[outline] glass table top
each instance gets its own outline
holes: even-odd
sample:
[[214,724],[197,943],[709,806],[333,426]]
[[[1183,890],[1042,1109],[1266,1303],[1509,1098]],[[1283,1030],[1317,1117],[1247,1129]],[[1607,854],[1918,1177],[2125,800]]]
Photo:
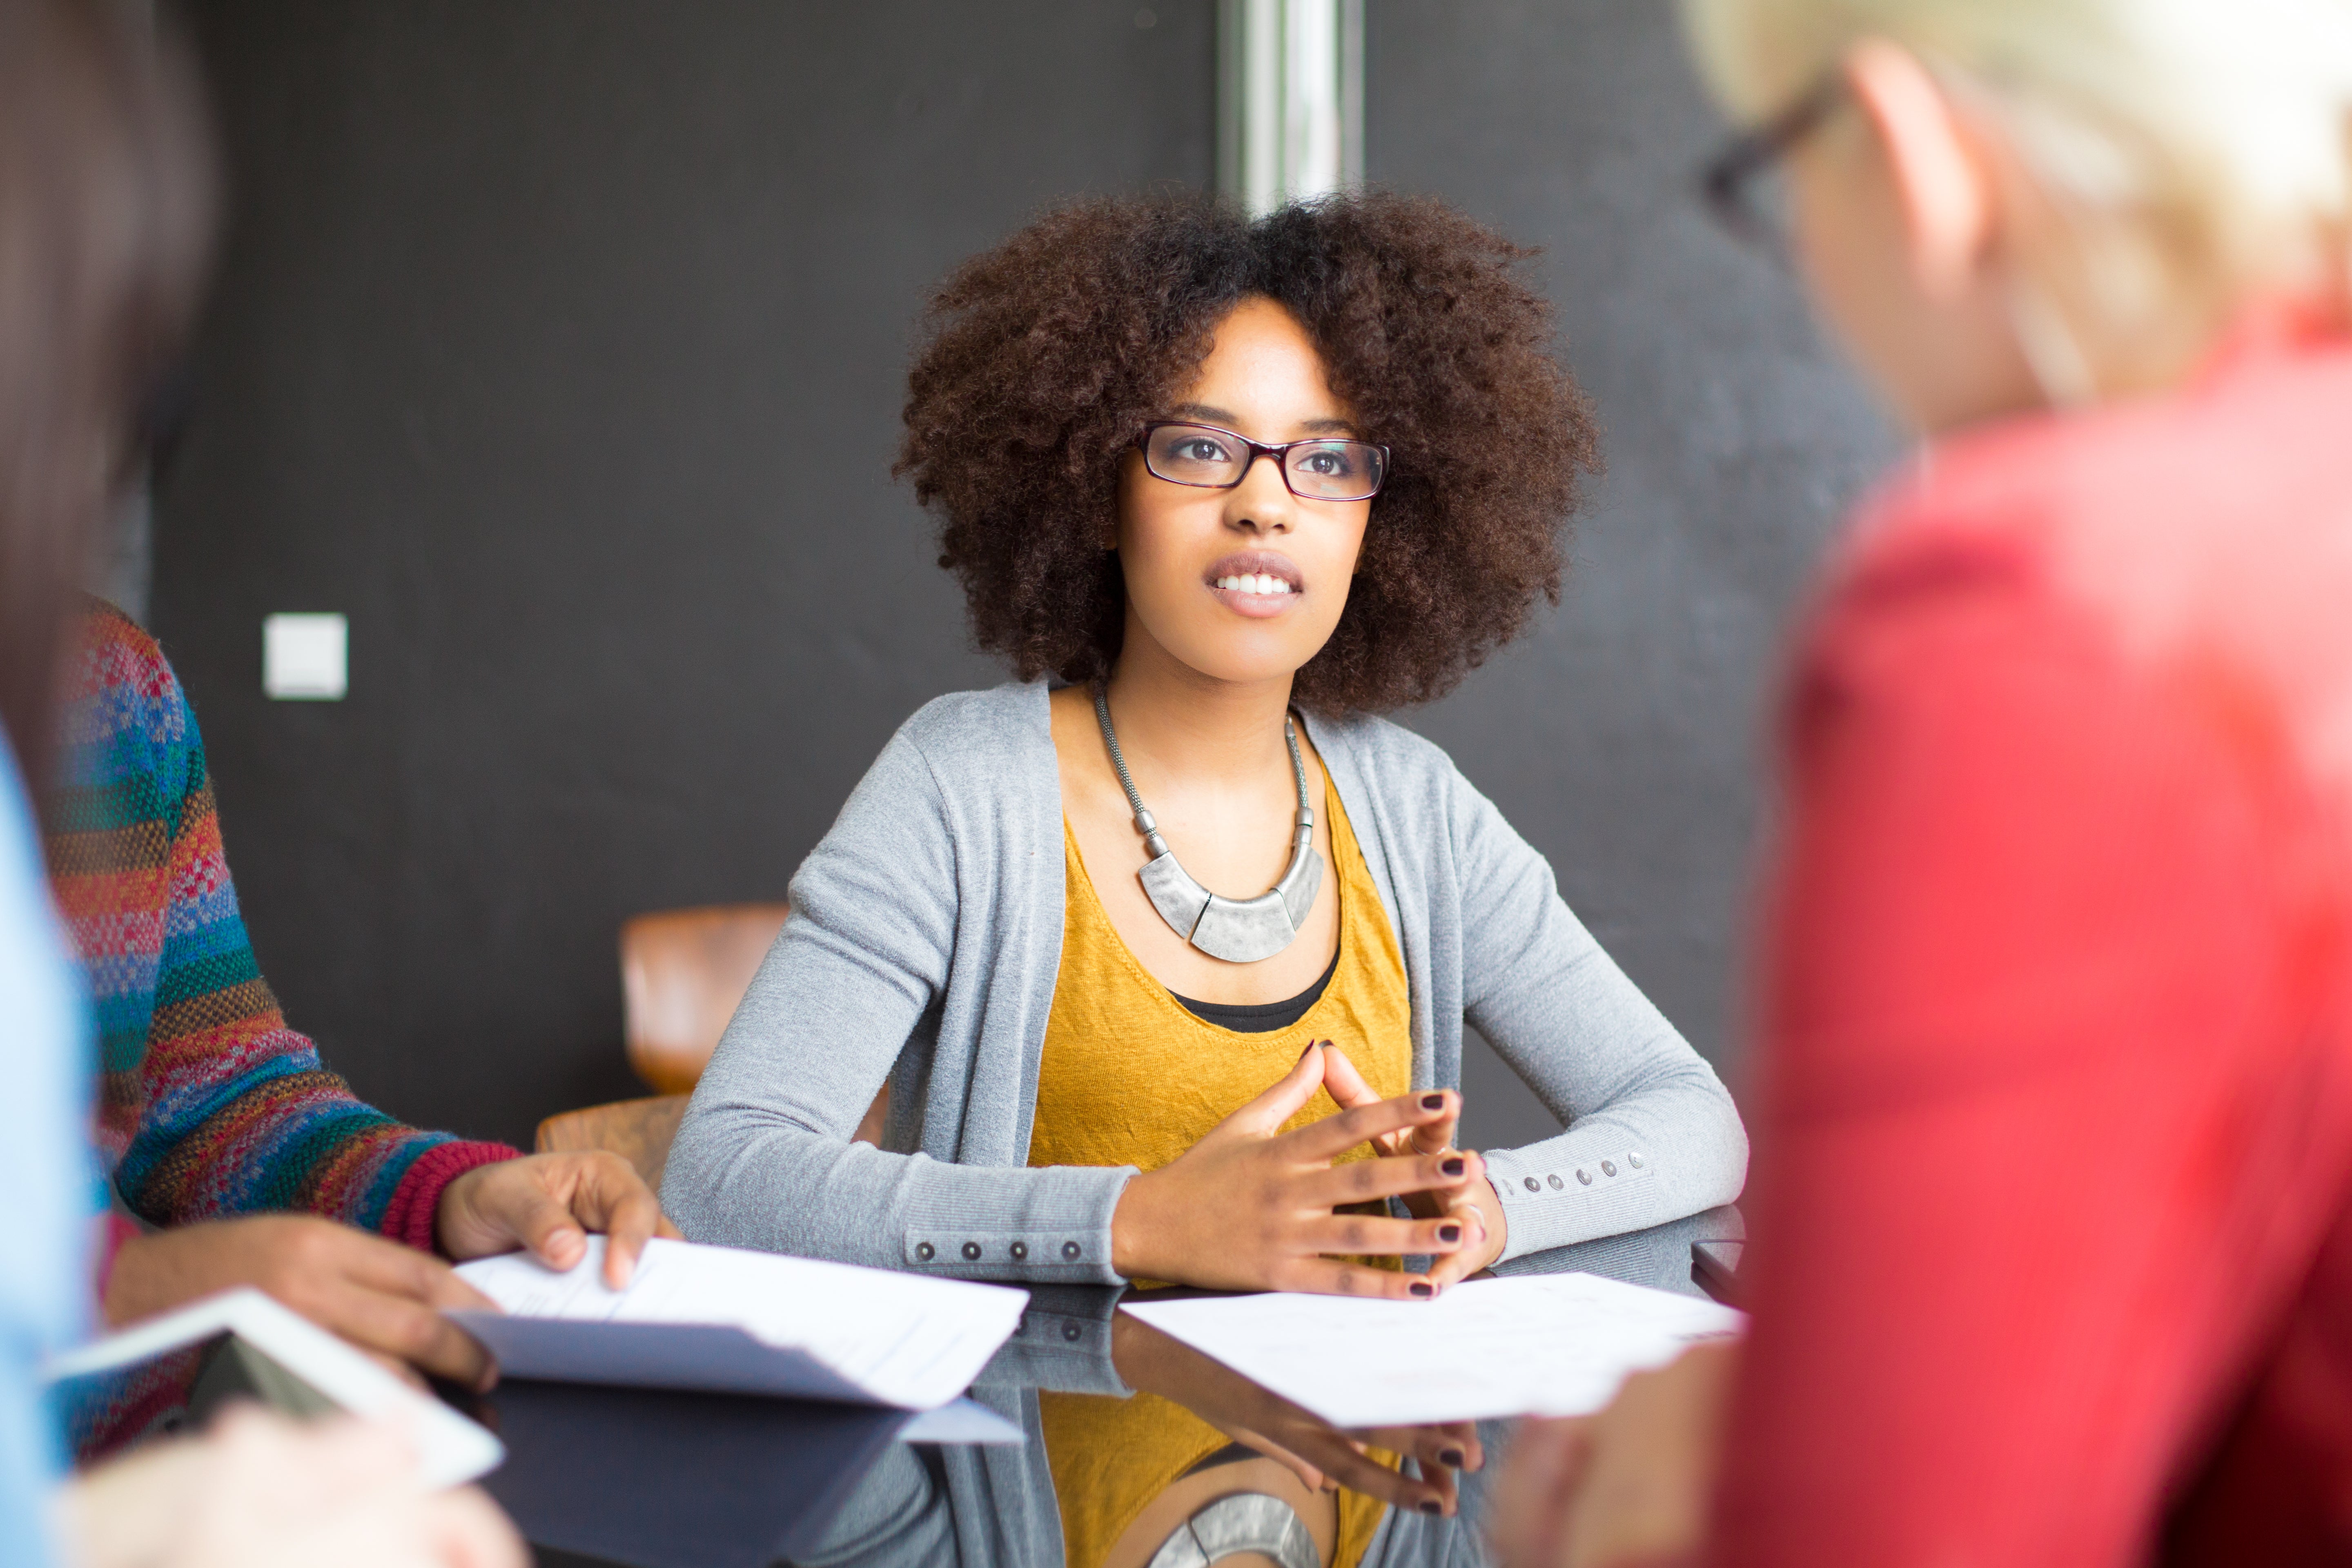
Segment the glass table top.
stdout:
[[[947,1564],[970,1568],[1196,1568],[1220,1563],[1292,1568],[1368,1568],[1486,1563],[1482,1510],[1509,1437],[1510,1422],[1343,1432],[1118,1309],[1122,1291],[1059,1287],[1034,1289],[1021,1324],[971,1394],[1025,1433],[1023,1445],[946,1446],[898,1441],[906,1413],[778,1400],[509,1382],[469,1407],[507,1443],[509,1460],[483,1482],[533,1544],[542,1568],[750,1568],[776,1562],[814,1568]],[[1693,1243],[1737,1234],[1737,1220],[1707,1216],[1515,1261],[1507,1274],[1579,1268],[1689,1292]]]

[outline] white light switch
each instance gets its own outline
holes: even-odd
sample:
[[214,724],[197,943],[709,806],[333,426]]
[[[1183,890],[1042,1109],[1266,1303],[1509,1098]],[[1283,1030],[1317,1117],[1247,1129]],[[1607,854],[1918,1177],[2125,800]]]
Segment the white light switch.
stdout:
[[347,693],[347,621],[341,614],[278,614],[264,617],[264,685],[266,695],[276,700],[341,700]]

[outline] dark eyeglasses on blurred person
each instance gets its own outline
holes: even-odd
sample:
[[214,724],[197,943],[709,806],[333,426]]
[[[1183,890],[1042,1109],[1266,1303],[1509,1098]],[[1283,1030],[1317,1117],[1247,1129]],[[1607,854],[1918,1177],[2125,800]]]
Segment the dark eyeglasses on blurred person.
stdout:
[[1729,141],[1700,171],[1700,193],[1711,217],[1735,239],[1786,257],[1791,227],[1787,209],[1787,188],[1779,168],[1788,155],[1827,120],[1844,93],[1843,79],[1832,72],[1773,118]]

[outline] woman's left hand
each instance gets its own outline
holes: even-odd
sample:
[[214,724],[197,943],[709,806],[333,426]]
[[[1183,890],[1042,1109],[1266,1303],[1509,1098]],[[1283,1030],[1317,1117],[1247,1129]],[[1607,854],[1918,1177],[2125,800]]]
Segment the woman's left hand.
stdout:
[[[1439,1517],[1458,1512],[1457,1472],[1482,1468],[1486,1460],[1474,1422],[1343,1431],[1123,1310],[1112,1318],[1112,1357],[1116,1371],[1131,1387],[1177,1403],[1228,1436],[1288,1468],[1309,1491],[1344,1487],[1394,1507]],[[1414,1458],[1419,1476],[1384,1466],[1365,1451],[1372,1447]]]
[[605,1283],[615,1290],[626,1287],[646,1240],[655,1235],[677,1239],[680,1231],[659,1209],[657,1198],[633,1166],[615,1153],[601,1150],[535,1154],[478,1167],[451,1181],[440,1195],[436,1211],[436,1240],[448,1258],[462,1260],[525,1247],[555,1270],[570,1269],[587,1253],[587,1235],[602,1232],[609,1237],[604,1267]]
[[[1406,1195],[1405,1205],[1418,1218],[1453,1217],[1464,1225],[1467,1242],[1457,1252],[1435,1258],[1426,1276],[1439,1292],[1490,1266],[1503,1253],[1508,1226],[1498,1194],[1488,1178],[1481,1176],[1452,1193],[1423,1192]],[[1370,1140],[1378,1154],[1388,1157],[1436,1155],[1451,1150],[1458,1121],[1457,1117]],[[1338,1046],[1325,1042],[1325,1087],[1342,1111],[1382,1100]]]

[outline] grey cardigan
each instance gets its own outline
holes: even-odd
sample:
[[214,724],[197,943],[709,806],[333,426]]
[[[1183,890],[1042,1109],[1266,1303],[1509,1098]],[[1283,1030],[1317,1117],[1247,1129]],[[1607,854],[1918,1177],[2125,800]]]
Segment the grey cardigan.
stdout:
[[[1026,1167],[1040,1057],[1060,958],[1065,898],[1062,807],[1044,681],[940,697],[919,710],[893,737],[789,886],[793,914],[748,991],[696,1090],[667,1163],[663,1203],[690,1238],[880,1267],[1018,1282],[1110,1284],[1111,1214],[1134,1167]],[[1463,1023],[1475,1026],[1567,1127],[1555,1138],[1486,1156],[1508,1220],[1506,1258],[1656,1225],[1734,1201],[1744,1182],[1748,1141],[1733,1102],[1714,1072],[1601,949],[1558,895],[1550,869],[1433,743],[1380,719],[1317,720],[1307,721],[1399,939],[1410,986],[1413,1087],[1458,1086]],[[882,1148],[850,1138],[886,1078],[893,1095]]]

